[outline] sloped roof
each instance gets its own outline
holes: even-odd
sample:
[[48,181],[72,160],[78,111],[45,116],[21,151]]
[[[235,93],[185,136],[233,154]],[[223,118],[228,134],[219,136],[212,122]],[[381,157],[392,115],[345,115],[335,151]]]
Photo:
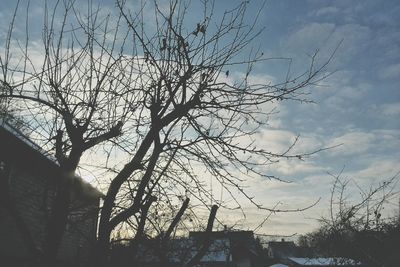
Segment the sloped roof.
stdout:
[[[45,166],[46,172],[58,173],[60,167],[55,157],[44,150],[19,130],[14,127],[0,116],[0,144],[3,151],[0,154],[6,155],[26,166],[29,166],[34,169],[39,170],[38,166]],[[89,197],[94,197],[96,198],[103,197],[103,194],[90,184],[78,176],[73,176],[75,190],[80,196]]]
[[46,151],[40,146],[38,145],[34,142],[21,131],[15,127],[5,119],[0,116],[0,127],[16,138],[21,142],[28,146],[33,150],[39,152],[42,156],[46,158],[53,163],[57,165],[59,165],[56,159],[56,158]]
[[[167,251],[166,256],[169,262],[176,263],[186,262],[188,261],[197,254],[200,244],[191,238],[183,238],[179,239],[173,239],[168,241],[167,247],[168,247]],[[229,261],[233,261],[232,260],[229,249],[230,244],[228,239],[218,239],[212,241],[207,251],[200,261],[202,263],[221,263]],[[158,250],[159,248],[157,244],[158,240],[147,240],[141,243],[138,249],[138,258],[143,262],[160,262]]]
[[274,258],[285,258],[298,256],[299,252],[299,250],[295,243],[291,241],[270,241],[272,242],[268,242],[268,248],[272,253]]
[[352,259],[338,257],[322,258],[305,258],[289,257],[289,259],[293,262],[302,266],[357,266],[362,264]]
[[201,231],[191,231],[188,236],[194,239],[201,241],[204,236],[208,234],[212,241],[220,240],[228,240],[230,249],[234,259],[241,258],[249,256],[253,256],[257,254],[255,251],[255,246],[254,233],[251,231],[237,231],[228,230],[224,231],[214,231],[210,233],[206,233]]

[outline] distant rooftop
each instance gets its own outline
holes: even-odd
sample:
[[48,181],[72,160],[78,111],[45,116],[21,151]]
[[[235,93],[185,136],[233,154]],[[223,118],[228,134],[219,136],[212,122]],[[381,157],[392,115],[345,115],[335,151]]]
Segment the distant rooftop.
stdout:
[[305,258],[289,257],[289,260],[293,261],[293,262],[302,266],[356,266],[361,265],[361,263],[351,259],[338,257],[334,258],[335,257],[327,258]]
[[300,256],[300,251],[293,241],[287,241],[281,240],[283,241],[274,241],[268,242],[268,248],[270,257],[276,258],[280,258],[280,259],[284,258]]

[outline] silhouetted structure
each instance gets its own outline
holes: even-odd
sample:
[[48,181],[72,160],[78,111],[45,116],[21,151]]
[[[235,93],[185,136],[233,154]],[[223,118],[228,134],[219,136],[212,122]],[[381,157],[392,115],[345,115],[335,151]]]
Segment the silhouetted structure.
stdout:
[[[32,264],[43,251],[48,221],[50,215],[55,194],[55,190],[60,172],[57,162],[49,155],[18,130],[0,118],[0,259],[0,265],[7,263],[3,266],[20,266],[24,264]],[[95,240],[100,194],[97,190],[78,177],[70,175],[74,182],[71,198],[71,203],[68,221],[57,258],[59,262],[66,266],[84,266],[90,249]]]
[[283,239],[280,241],[274,241],[268,242],[268,254],[270,258],[277,259],[285,259],[289,257],[296,257],[301,256],[300,250],[295,244],[293,241],[286,241]]
[[[225,251],[226,257],[224,262],[221,262],[221,265],[211,264],[210,260],[205,256],[200,263],[200,266],[227,266],[248,267],[255,266],[255,260],[257,256],[255,239],[252,231],[230,231],[226,230],[224,231],[216,231],[211,233],[211,239],[214,243],[219,241],[222,244],[226,244],[226,246],[219,249],[221,251]],[[204,232],[190,232],[188,236],[200,244],[204,236]],[[212,260],[212,247],[211,247],[208,252],[211,256],[209,256]],[[218,257],[215,257],[215,261],[217,261]],[[230,265],[225,264],[229,261]]]
[[340,257],[310,257],[305,255],[313,255],[312,251],[305,250],[299,247],[292,241],[286,241],[283,239],[280,241],[274,241],[268,242],[268,256],[274,260],[275,264],[269,266],[272,267],[284,267],[307,266],[311,267],[316,266],[344,266],[342,267],[351,266],[364,266],[359,262],[352,259]]
[[119,267],[132,266],[134,262],[137,266],[150,267],[175,267],[182,266],[190,260],[195,255],[196,255],[204,243],[204,237],[208,234],[211,241],[205,253],[200,260],[195,266],[204,267],[252,267],[256,266],[256,260],[257,256],[255,239],[252,231],[218,231],[210,233],[198,232],[190,232],[188,238],[171,239],[166,243],[164,248],[160,247],[159,239],[147,239],[142,241],[140,246],[135,248],[131,246],[115,246],[112,251],[112,261],[114,265]]
[[317,258],[305,258],[293,257],[289,257],[289,258],[282,260],[278,261],[280,262],[269,266],[272,267],[299,267],[303,266],[312,267],[324,266],[337,267],[350,267],[357,266],[359,267],[366,266],[361,264],[361,263],[351,259],[338,257],[324,258],[323,257]]

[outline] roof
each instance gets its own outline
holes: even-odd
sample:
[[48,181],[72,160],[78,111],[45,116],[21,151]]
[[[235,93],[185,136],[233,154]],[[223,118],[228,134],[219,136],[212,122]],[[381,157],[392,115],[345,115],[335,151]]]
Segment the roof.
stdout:
[[[192,238],[182,238],[180,239],[172,239],[168,241],[168,249],[166,255],[169,262],[177,263],[186,262],[196,255],[201,245]],[[229,248],[230,244],[228,239],[217,239],[212,241],[207,251],[200,261],[202,263],[223,263],[232,261]],[[139,260],[142,262],[159,262],[159,240],[146,240],[140,244],[137,251]],[[129,247],[126,248],[126,253],[131,253]]]
[[[200,262],[225,262],[230,261],[232,260],[230,254],[229,247],[230,249],[230,244],[229,240],[225,238],[226,239],[221,239],[213,240],[204,256],[201,258]],[[197,248],[191,251],[192,257],[197,253]]]
[[40,146],[34,142],[27,136],[21,131],[13,126],[13,125],[9,123],[9,121],[5,119],[0,116],[0,127],[12,135],[20,141],[31,148],[35,151],[39,152],[41,155],[45,157],[50,161],[57,165],[59,165],[56,159],[56,158],[46,151]]
[[299,252],[298,248],[293,241],[270,241],[272,242],[268,242],[268,248],[272,253],[274,258],[282,258],[293,257],[298,256]]
[[305,258],[289,257],[289,259],[293,262],[302,266],[356,266],[361,265],[361,263],[351,259],[338,257],[334,258],[335,257],[325,258]]
[[212,241],[221,240],[229,240],[229,248],[234,260],[242,258],[253,257],[257,255],[255,243],[254,234],[252,231],[238,231],[226,230],[224,231],[214,231],[210,233],[194,231],[189,232],[189,237],[195,240],[202,240],[205,235],[209,235]]
[[247,240],[252,240],[254,239],[254,235],[252,231],[234,231],[229,230],[225,231],[214,231],[210,233],[207,233],[203,231],[191,231],[189,232],[189,236],[195,238],[203,237],[206,233],[210,235],[212,239],[229,237],[232,240],[238,240],[242,241]]
[[[56,174],[60,172],[60,167],[54,156],[44,150],[19,130],[14,127],[7,121],[0,117],[0,158],[7,158],[24,166],[38,172],[44,172],[52,174]],[[75,192],[81,196],[98,198],[103,196],[103,194],[90,184],[78,176],[70,176],[74,181]],[[41,169],[37,167],[41,165]]]
[[140,262],[144,265],[154,266],[158,266],[163,259],[175,266],[176,263],[186,263],[190,260],[197,254],[204,243],[204,238],[206,234],[211,236],[210,244],[200,261],[200,265],[215,266],[231,266],[232,263],[256,255],[253,251],[253,246],[255,247],[253,232],[249,231],[218,231],[210,233],[200,232],[189,232],[189,237],[184,237],[165,240],[164,249],[160,250],[160,239],[147,239],[141,240],[140,244],[131,243],[129,246],[120,245],[122,246],[115,245],[111,250],[113,261],[124,262]]

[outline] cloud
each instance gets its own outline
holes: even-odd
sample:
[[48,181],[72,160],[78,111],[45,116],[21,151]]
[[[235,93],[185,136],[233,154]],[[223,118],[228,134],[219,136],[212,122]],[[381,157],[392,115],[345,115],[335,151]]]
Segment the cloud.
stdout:
[[323,16],[335,14],[340,10],[336,7],[328,6],[330,7],[324,7],[316,11],[315,14],[317,16]]
[[272,166],[272,170],[273,169],[283,175],[303,175],[308,173],[319,172],[325,169],[324,168],[324,167],[316,165],[316,164],[308,160],[304,162],[302,161],[281,161],[278,163]]
[[277,154],[285,152],[293,143],[295,140],[296,136],[293,132],[282,130],[276,130],[266,129],[268,130],[264,130],[259,134],[259,138],[257,138],[259,141],[259,145],[260,147]]
[[313,53],[317,50],[319,51],[318,58],[319,62],[325,62],[332,54],[335,49],[338,48],[333,61],[332,60],[329,67],[334,68],[342,66],[351,61],[353,57],[362,53],[368,48],[372,34],[371,29],[367,26],[354,23],[339,25],[332,22],[312,22],[302,25],[293,32],[283,39],[282,47],[296,55]]
[[324,42],[334,33],[335,29],[335,24],[331,23],[310,23],[305,25],[290,35],[289,36],[286,41],[286,46],[287,46],[293,49],[298,49],[307,52],[321,46],[323,42]]
[[383,115],[390,116],[400,116],[400,102],[395,102],[397,103],[388,103],[384,104],[381,106],[382,112]]
[[[380,12],[376,12],[374,9],[375,12],[371,12],[370,16],[368,18],[369,21],[373,24],[377,26],[384,27],[398,27],[399,24],[398,15],[400,11],[400,6],[398,5],[394,6],[394,5],[389,4],[386,6],[386,10]],[[396,3],[396,0],[391,2]]]
[[339,147],[335,148],[330,151],[330,154],[337,156],[339,155],[346,156],[359,154],[368,151],[372,146],[375,139],[374,134],[357,131],[353,132],[350,132],[334,138],[329,141],[327,145],[329,146],[342,145]]
[[297,142],[288,154],[297,154],[308,153],[323,147],[323,143],[321,137],[313,133],[306,133],[298,135],[292,131],[280,129],[269,129],[264,129],[258,134],[257,139],[259,141],[258,145],[259,147],[277,154],[282,153],[288,150],[290,146],[292,146],[298,137]]
[[326,186],[330,186],[333,180],[331,175],[330,175],[325,171],[326,172],[321,172],[321,174],[312,174],[305,177],[302,181],[303,185],[306,187],[312,186],[315,190],[317,186],[319,187],[326,188]]
[[[268,217],[261,227],[257,229],[256,234],[259,233],[276,235],[289,235],[297,233],[304,233],[312,230],[317,226],[317,221],[313,218],[311,218],[313,209],[301,212],[292,212],[274,213],[272,214],[268,211],[259,209],[253,206],[242,206],[244,213],[245,211],[245,216],[238,210],[228,210],[220,209],[217,215],[218,219],[222,221],[223,224],[230,226],[234,225],[238,228],[243,229],[254,230]],[[305,207],[311,204],[308,199],[304,199],[298,198],[297,201],[290,200],[290,208],[296,208]],[[287,208],[288,205],[278,204],[277,208]],[[279,202],[278,198],[270,203],[274,203],[270,207],[274,206]]]
[[[261,73],[256,74],[255,72],[255,74],[251,74],[248,76],[248,80],[249,84],[256,85],[272,85],[276,83],[276,79],[273,76]],[[243,79],[245,75],[243,74],[239,75],[238,76]]]
[[[400,132],[396,130],[379,129],[375,130],[363,131],[351,128],[347,129],[346,128],[343,130],[345,133],[327,140],[326,145],[331,146],[342,144],[342,145],[336,148],[332,149],[327,152],[330,156],[347,156],[362,155],[366,156],[371,155],[377,155],[378,153],[382,153],[382,157],[386,153],[393,153],[397,152],[397,148],[400,144]],[[364,154],[368,152],[369,154]]]
[[382,79],[398,79],[400,76],[400,64],[393,64],[386,67],[379,71],[379,77]]
[[[344,70],[337,72],[330,77],[325,82],[328,86],[321,89],[316,90],[315,95],[316,102],[320,103],[321,109],[330,113],[329,116],[337,120],[339,118],[343,123],[345,119],[349,120],[360,111],[360,107],[364,107],[363,104],[368,99],[371,92],[374,92],[374,88],[367,80],[359,80],[360,74],[356,71],[349,71]],[[346,114],[345,118],[342,117],[338,114]]]
[[358,170],[354,170],[350,171],[344,173],[344,175],[368,186],[374,184],[392,177],[400,171],[400,166],[398,166],[398,161],[396,158],[386,157],[377,157],[369,163],[367,167]]

